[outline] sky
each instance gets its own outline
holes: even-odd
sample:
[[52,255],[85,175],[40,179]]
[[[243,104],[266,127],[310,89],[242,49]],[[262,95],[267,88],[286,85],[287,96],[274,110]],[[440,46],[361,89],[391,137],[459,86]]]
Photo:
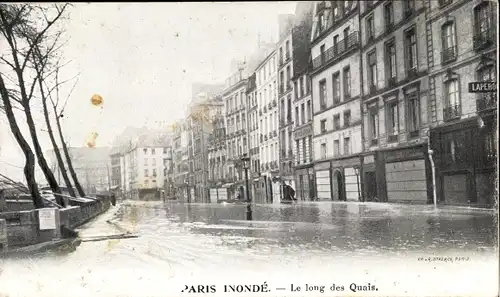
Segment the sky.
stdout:
[[[78,81],[67,104],[63,120],[64,133],[71,146],[84,146],[87,138],[93,131],[98,133],[97,146],[107,146],[128,126],[157,128],[160,123],[170,123],[184,117],[191,95],[191,84],[196,83],[222,83],[231,73],[230,64],[233,59],[242,59],[256,51],[259,37],[261,41],[278,41],[278,14],[293,14],[296,4],[292,2],[248,2],[244,3],[132,3],[75,4],[70,10],[70,18],[64,22],[69,40],[63,49],[65,59],[72,62],[62,69],[61,79],[68,79],[78,75]],[[10,131],[4,115],[0,113],[0,173],[7,174],[17,180],[25,180],[22,176],[23,156]],[[51,149],[40,107],[34,106],[37,125],[44,150]],[[90,98],[95,94],[101,95],[104,103],[101,108],[91,105]],[[61,92],[61,97],[65,98],[72,86],[69,82]],[[17,114],[18,121],[25,121],[22,114]],[[27,127],[22,129],[28,139]]]

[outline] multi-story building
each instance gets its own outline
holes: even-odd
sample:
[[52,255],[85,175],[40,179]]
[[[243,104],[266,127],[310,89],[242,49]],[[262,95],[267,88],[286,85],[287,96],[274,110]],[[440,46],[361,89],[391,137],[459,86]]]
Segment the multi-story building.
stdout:
[[293,108],[294,112],[293,133],[293,163],[296,198],[303,200],[312,200],[315,196],[312,139],[313,135],[312,114],[312,102],[309,69],[311,67],[310,48],[310,42],[313,16],[314,2],[302,2],[297,5],[291,36],[292,40],[292,46],[293,74],[292,78],[293,88]]
[[279,202],[280,192],[280,185],[278,180],[279,170],[278,164],[279,160],[278,119],[277,92],[277,83],[276,79],[277,67],[277,61],[276,52],[272,51],[260,64],[255,70],[256,78],[256,91],[258,99],[259,121],[258,125],[259,131],[260,150],[259,157],[261,168],[261,173],[260,188],[264,190],[266,203]]
[[243,196],[246,191],[241,190],[245,185],[243,170],[240,165],[240,161],[244,154],[248,154],[248,143],[247,112],[246,91],[248,74],[244,66],[240,65],[238,71],[227,79],[225,89],[223,92],[223,98],[225,105],[225,110],[226,132],[227,136],[226,143],[228,155],[227,164],[227,171],[232,183],[230,187],[230,195],[235,196],[239,193]]
[[220,187],[226,184],[229,177],[226,171],[226,159],[227,155],[226,140],[226,131],[224,117],[224,113],[215,116],[212,123],[213,131],[210,136],[208,142],[209,175],[209,184],[212,188],[213,186]]
[[112,190],[118,193],[121,193],[122,188],[121,187],[121,163],[120,159],[121,159],[120,149],[118,148],[112,148],[110,154],[111,164],[110,181],[110,185]]
[[[72,147],[68,149],[72,162],[73,167],[78,178],[79,182],[86,194],[95,194],[99,192],[107,191],[111,186],[110,158],[109,160],[110,147],[96,147],[92,148],[86,147]],[[61,179],[61,170],[59,167],[53,150],[49,150],[48,155],[50,156],[49,163],[56,169],[55,174],[59,181],[59,184],[63,185],[63,181]]]
[[424,8],[427,16],[425,32],[423,27],[417,36],[426,44],[427,55],[429,74],[429,98],[428,107],[427,117],[431,124],[430,146],[434,152],[436,196],[439,203],[468,204],[494,204],[495,200],[497,152],[496,153],[497,136],[496,124],[497,110],[496,91],[492,93],[469,93],[468,82],[496,82],[497,72],[496,28],[497,20],[497,1],[447,0],[439,1],[426,1]]
[[188,202],[189,194],[190,194],[188,186],[189,178],[189,163],[188,144],[190,137],[190,122],[186,120],[179,120],[174,124],[173,131],[173,164],[174,170],[173,177],[175,186],[174,195],[179,201]]
[[191,108],[191,112],[190,117],[192,124],[193,154],[194,192],[194,201],[207,203],[209,200],[208,182],[209,176],[209,151],[208,149],[209,139],[213,132],[213,122],[216,117],[221,117],[224,104],[221,97],[213,93],[218,91],[212,88],[197,94]]
[[[294,65],[293,60],[293,43],[294,39],[293,30],[293,15],[281,15],[279,21],[279,40],[277,44],[278,58],[278,96],[279,108],[278,112],[279,116],[279,148],[275,149],[280,153],[278,159],[280,172],[279,174],[281,182],[290,185],[295,188],[293,176],[293,143],[292,126],[293,122],[292,107],[293,96],[292,78],[294,75],[293,69]],[[283,198],[281,193],[280,198]]]
[[168,180],[172,160],[171,153],[171,143],[172,137],[171,133],[160,130],[156,131],[148,128],[137,129],[127,128],[125,132],[115,141],[114,146],[119,149],[120,155],[120,183],[122,187],[122,192],[124,196],[132,199],[158,199],[163,196],[165,180]]
[[258,203],[265,203],[266,201],[265,188],[262,187],[263,181],[260,180],[260,149],[259,116],[258,99],[256,83],[256,75],[254,72],[248,79],[247,93],[248,109],[248,121],[249,141],[250,147],[249,152],[250,152],[249,156],[251,160],[250,177],[248,177],[252,180],[251,197],[253,202]]
[[430,181],[431,173],[427,151],[427,138],[429,126],[428,109],[428,78],[426,30],[424,1],[409,0],[405,1],[364,1],[360,7],[361,15],[362,64],[364,139],[363,179],[366,200],[390,202],[402,201],[427,203],[432,194]]
[[361,198],[361,180],[359,174],[361,165],[362,141],[362,132],[361,99],[360,86],[361,80],[359,76],[361,72],[360,45],[359,3],[355,1],[323,1],[316,4],[312,30],[311,43],[312,69],[310,74],[312,87],[314,140],[313,139],[317,200],[357,200]]

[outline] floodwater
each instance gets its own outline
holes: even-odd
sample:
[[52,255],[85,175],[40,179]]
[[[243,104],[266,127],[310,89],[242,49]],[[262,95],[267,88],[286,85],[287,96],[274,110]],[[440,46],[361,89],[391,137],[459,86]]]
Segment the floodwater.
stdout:
[[[191,285],[216,286],[208,295],[217,296],[246,295],[235,291],[224,291],[224,284],[260,285],[266,282],[268,292],[246,293],[253,296],[392,296],[467,296],[494,296],[498,293],[497,212],[466,208],[400,205],[373,203],[301,203],[290,205],[251,205],[251,221],[247,215],[247,205],[221,204],[186,204],[151,202],[124,202],[79,231],[83,239],[98,235],[120,234],[126,231],[139,235],[139,238],[90,242],[84,242],[75,250],[35,256],[29,259],[9,259],[0,261],[0,296],[81,296],[187,296]],[[62,288],[71,287],[71,292]]]

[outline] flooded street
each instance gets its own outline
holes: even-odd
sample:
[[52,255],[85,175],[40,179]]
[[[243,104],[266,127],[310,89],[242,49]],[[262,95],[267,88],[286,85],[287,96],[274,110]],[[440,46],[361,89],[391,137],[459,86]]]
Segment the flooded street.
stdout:
[[[185,285],[234,284],[260,284],[267,282],[270,292],[261,294],[267,296],[301,296],[300,292],[290,292],[290,284],[304,285],[315,282],[329,287],[333,284],[345,287],[345,293],[355,294],[348,288],[351,283],[369,283],[377,285],[378,291],[356,292],[358,296],[378,295],[432,296],[483,292],[492,296],[496,289],[494,276],[498,274],[498,261],[495,257],[496,245],[495,212],[460,208],[443,208],[435,210],[432,206],[416,206],[361,203],[318,203],[287,205],[252,205],[252,221],[246,219],[247,206],[243,205],[224,205],[157,203],[126,203],[114,208],[79,231],[82,238],[128,231],[139,234],[139,238],[82,243],[76,251],[47,254],[29,259],[11,259],[0,262],[0,296],[59,296],[66,285],[72,286],[71,296],[182,296],[188,293],[180,293]],[[325,288],[326,292],[308,292],[307,296],[335,295]],[[469,279],[471,284],[453,285],[455,279]],[[233,294],[218,290],[213,296]],[[17,285],[22,274],[23,286]],[[436,256],[449,258],[429,260]]]

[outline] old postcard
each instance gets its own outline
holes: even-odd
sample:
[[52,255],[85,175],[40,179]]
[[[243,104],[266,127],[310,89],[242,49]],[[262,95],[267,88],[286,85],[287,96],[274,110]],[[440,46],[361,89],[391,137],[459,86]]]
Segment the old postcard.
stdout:
[[360,296],[499,296],[498,189],[497,0],[414,0],[288,2],[70,3],[1,3],[0,12],[0,297],[75,297],[266,296],[273,297]]

